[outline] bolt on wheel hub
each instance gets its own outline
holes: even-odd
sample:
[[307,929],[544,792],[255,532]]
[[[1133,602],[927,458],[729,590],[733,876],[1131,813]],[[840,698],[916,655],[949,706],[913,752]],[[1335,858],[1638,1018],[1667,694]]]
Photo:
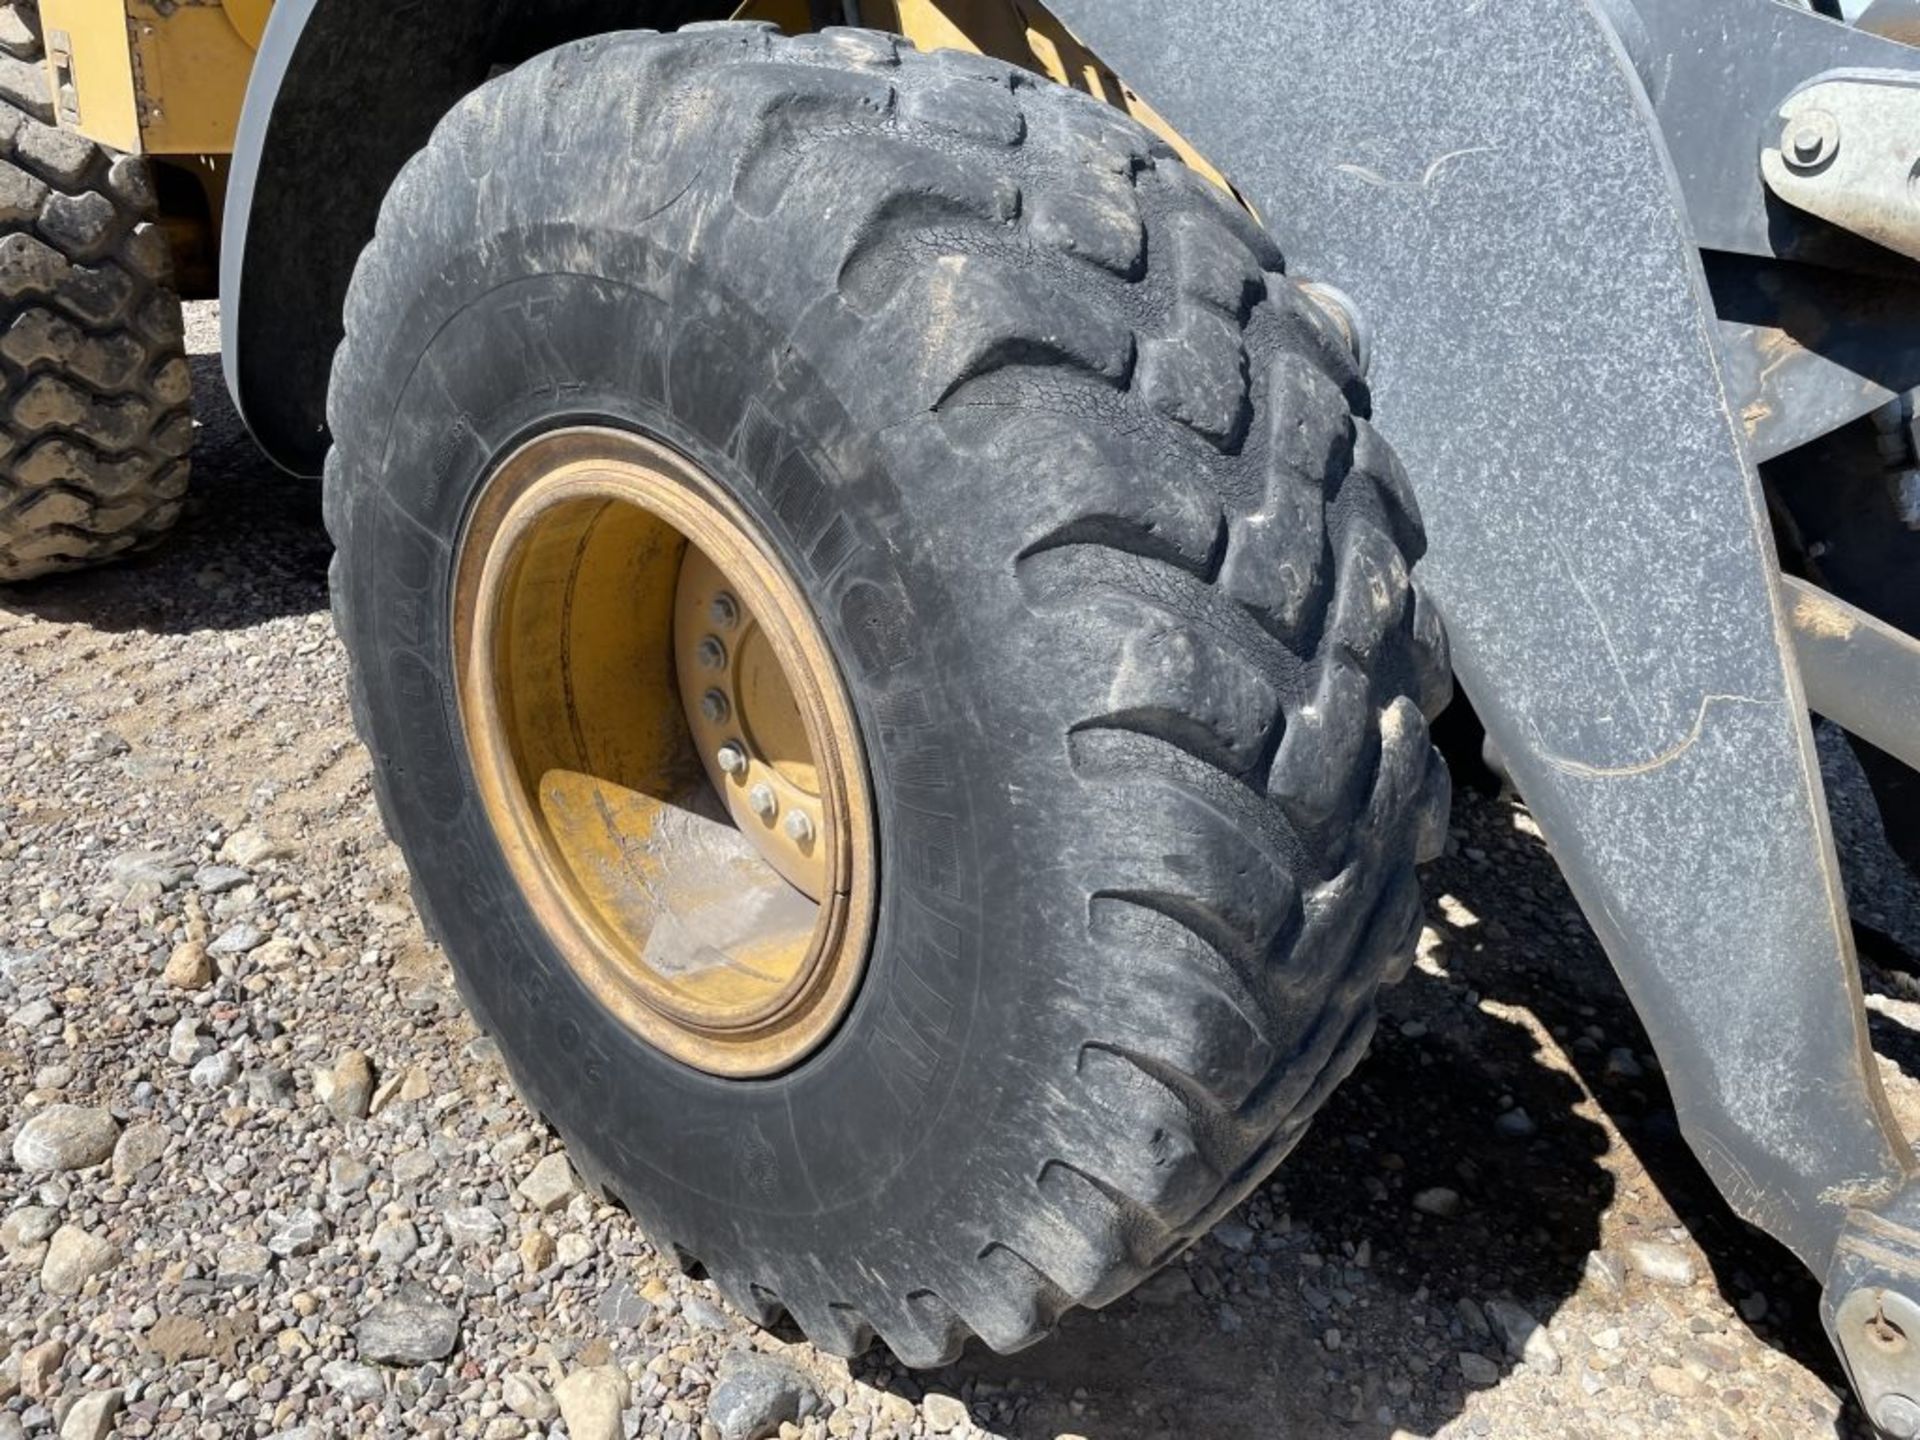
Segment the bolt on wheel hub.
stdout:
[[824,825],[821,780],[800,705],[765,627],[707,555],[694,551],[681,564],[674,621],[679,682],[695,744],[711,781],[737,824],[771,866],[808,897],[818,901],[827,891],[827,853],[818,840]]
[[743,511],[685,456],[626,432],[580,428],[544,435],[508,457],[483,486],[457,555],[454,630],[463,729],[481,795],[508,864],[540,922],[581,980],[639,1036],[681,1061],[723,1076],[763,1076],[793,1066],[822,1042],[852,1002],[872,929],[876,869],[865,767],[849,700],[806,599]]

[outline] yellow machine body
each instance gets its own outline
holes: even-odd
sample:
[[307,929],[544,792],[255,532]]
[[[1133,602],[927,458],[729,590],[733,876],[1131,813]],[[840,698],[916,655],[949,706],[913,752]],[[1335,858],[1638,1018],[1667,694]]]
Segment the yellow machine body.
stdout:
[[251,66],[271,7],[271,0],[42,0],[41,13],[53,91],[61,123],[117,150],[163,156],[213,156],[231,154]]
[[[163,156],[223,156],[232,152],[249,75],[273,0],[41,0],[53,88],[63,124],[117,150]],[[923,50],[960,49],[986,54],[1023,66],[1124,109],[1168,140],[1190,165],[1217,181],[1220,177],[1164,120],[1043,8],[1029,0],[867,0],[860,13],[862,23],[901,34]],[[738,9],[738,17],[770,20],[792,33],[811,27],[808,0],[750,0]]]
[[[111,148],[153,158],[179,287],[190,299],[214,294],[229,168],[250,76],[274,0],[40,0],[49,78],[61,124]],[[857,0],[859,23],[900,34],[923,50],[957,49],[986,54],[1033,71],[1122,109],[1161,135],[1193,169],[1228,189],[1218,172],[1036,0]],[[735,8],[734,18],[772,21],[791,34],[812,28],[817,7],[806,0],[747,0]]]

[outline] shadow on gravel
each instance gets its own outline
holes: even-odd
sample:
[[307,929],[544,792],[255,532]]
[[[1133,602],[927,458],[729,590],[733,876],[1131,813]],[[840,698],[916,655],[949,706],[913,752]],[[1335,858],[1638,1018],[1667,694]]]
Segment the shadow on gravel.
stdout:
[[[1431,956],[1443,975],[1419,968],[1384,998],[1381,1030],[1367,1059],[1328,1104],[1305,1141],[1239,1216],[1268,1221],[1246,1256],[1209,1237],[1186,1257],[1191,1286],[1149,1287],[1103,1312],[1071,1314],[1052,1338],[1024,1354],[998,1358],[977,1346],[937,1376],[907,1376],[878,1355],[855,1367],[862,1379],[914,1399],[929,1391],[1014,1402],[1017,1417],[1005,1432],[1025,1440],[1072,1434],[1131,1440],[1205,1436],[1221,1440],[1428,1435],[1460,1416],[1466,1403],[1459,1351],[1500,1357],[1500,1342],[1460,1326],[1460,1299],[1514,1298],[1545,1324],[1580,1287],[1610,1209],[1610,1238],[1661,1237],[1676,1214],[1707,1253],[1717,1285],[1761,1340],[1835,1385],[1842,1379],[1817,1320],[1818,1286],[1786,1250],[1732,1215],[1681,1139],[1647,1037],[1542,842],[1513,829],[1513,801],[1460,793],[1455,814],[1476,847],[1511,834],[1493,864],[1449,857],[1426,873],[1429,902],[1452,895],[1476,923],[1456,926],[1432,915],[1444,942]],[[1413,1211],[1412,1195],[1435,1185],[1459,1192],[1459,1217],[1442,1221]],[[1519,1012],[1528,1012],[1553,1035],[1575,1073],[1548,1063]],[[1524,1139],[1501,1133],[1493,1122],[1511,1102],[1538,1128]],[[1592,1105],[1622,1134],[1627,1154],[1613,1154]],[[1638,1057],[1631,1066],[1608,1058],[1622,1048]],[[1569,1368],[1583,1363],[1583,1345],[1563,1357]],[[1364,1245],[1369,1264],[1356,1275],[1355,1252]]]
[[[1103,1312],[1070,1314],[1053,1338],[1006,1359],[972,1346],[960,1363],[933,1377],[908,1377],[870,1361],[860,1378],[915,1399],[924,1390],[979,1397],[1033,1397],[1005,1433],[1027,1440],[1074,1434],[1113,1437],[1380,1437],[1400,1428],[1425,1435],[1459,1415],[1464,1399],[1459,1350],[1499,1355],[1499,1343],[1481,1335],[1449,1336],[1460,1298],[1516,1297],[1545,1321],[1578,1285],[1613,1184],[1597,1161],[1606,1144],[1601,1127],[1570,1113],[1581,1094],[1565,1075],[1540,1065],[1532,1036],[1519,1023],[1490,1019],[1466,1046],[1405,1017],[1459,1004],[1458,986],[1416,970],[1399,988],[1370,1055],[1328,1103],[1310,1133],[1263,1191],[1240,1212],[1289,1217],[1267,1222],[1247,1255],[1206,1239],[1186,1258],[1191,1287],[1154,1284]],[[1491,1125],[1507,1093],[1542,1121],[1529,1141],[1505,1140]],[[1412,1210],[1411,1196],[1436,1185],[1454,1189],[1464,1205],[1456,1219],[1437,1219]]]
[[87,625],[103,631],[140,631],[159,634],[246,628],[282,616],[311,614],[327,607],[326,570],[331,548],[321,523],[319,484],[282,474],[259,452],[231,406],[216,353],[191,355],[196,416],[201,426],[194,449],[188,507],[175,533],[154,550],[106,569],[56,576],[0,590],[0,606],[58,622]]
[[[1437,885],[1516,938],[1484,939],[1470,952],[1455,946],[1454,976],[1495,1001],[1527,1009],[1555,1034],[1584,1086],[1617,1128],[1629,1153],[1611,1166],[1626,1179],[1622,1217],[1631,1225],[1644,1215],[1654,1239],[1671,1211],[1703,1250],[1719,1290],[1760,1340],[1842,1390],[1845,1380],[1818,1320],[1819,1284],[1787,1249],[1737,1216],[1724,1201],[1681,1136],[1669,1094],[1640,1021],[1542,841],[1513,831],[1512,817],[1524,809],[1512,798],[1466,796],[1455,814],[1478,833],[1495,829],[1521,842],[1492,865],[1472,865],[1454,857],[1440,863],[1429,877],[1430,894]],[[1655,1207],[1635,1195],[1642,1173],[1664,1203]],[[1636,1058],[1640,1075],[1610,1059],[1623,1047]],[[1849,1398],[1842,1425],[1864,1423]],[[1903,1031],[1904,1053],[1914,1055],[1914,1036]],[[1538,1177],[1543,1187],[1562,1184],[1561,1177]]]

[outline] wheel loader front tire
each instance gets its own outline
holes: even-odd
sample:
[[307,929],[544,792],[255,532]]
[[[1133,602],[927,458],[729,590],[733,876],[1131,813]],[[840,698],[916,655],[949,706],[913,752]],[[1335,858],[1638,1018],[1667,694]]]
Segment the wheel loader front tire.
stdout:
[[42,52],[37,6],[29,0],[0,4],[0,583],[21,581],[110,559],[156,540],[181,512],[193,431],[180,302],[169,284],[171,260],[145,161],[117,154],[56,125]]
[[[662,1251],[702,1265],[736,1307],[765,1322],[785,1309],[822,1348],[852,1354],[876,1333],[910,1365],[942,1363],[972,1334],[1004,1352],[1035,1341],[1066,1307],[1114,1300],[1200,1235],[1279,1163],[1371,1034],[1374,991],[1408,963],[1422,912],[1413,864],[1443,839],[1447,781],[1425,728],[1449,690],[1439,627],[1408,581],[1423,540],[1403,474],[1358,407],[1366,393],[1334,330],[1300,295],[1259,227],[1131,121],[1001,64],[846,30],[794,39],[739,25],[582,42],[536,60],[462,101],[396,182],[353,283],[331,392],[326,514],[338,547],[333,595],[384,812],[475,1015],[497,1037],[521,1091],[565,1134],[576,1166],[631,1209]],[[712,820],[584,772],[654,742],[674,675],[644,631],[675,605],[650,570],[707,543],[749,550],[829,652],[823,688],[844,687],[850,790],[864,796],[877,875],[858,985],[831,1028],[737,1074],[585,963],[572,905],[603,939],[670,880],[672,831]],[[725,672],[742,610],[701,598],[680,685]],[[524,862],[562,831],[584,831],[590,860],[571,891]],[[728,721],[728,694],[685,695],[690,726]],[[501,775],[519,767],[531,802],[503,808]],[[513,672],[505,702],[475,676]],[[687,548],[661,541],[670,510]],[[748,763],[723,754],[716,786]]]

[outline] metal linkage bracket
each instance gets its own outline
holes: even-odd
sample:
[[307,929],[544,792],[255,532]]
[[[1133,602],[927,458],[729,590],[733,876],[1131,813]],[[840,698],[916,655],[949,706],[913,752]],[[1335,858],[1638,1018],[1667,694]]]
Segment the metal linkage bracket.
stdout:
[[1920,771],[1920,730],[1912,718],[1920,714],[1920,640],[1794,576],[1780,581],[1795,642],[1795,652],[1811,709]]
[[1761,169],[1768,189],[1783,202],[1912,259],[1920,260],[1920,76],[1893,71],[1838,71],[1825,73],[1792,93],[1778,108],[1779,129],[1761,151]]
[[1920,1200],[1910,1184],[1877,1211],[1853,1211],[1841,1232],[1823,1292],[1822,1319],[1846,1367],[1860,1402],[1874,1424],[1893,1440],[1920,1440],[1920,1305],[1914,1298],[1920,1292]]

